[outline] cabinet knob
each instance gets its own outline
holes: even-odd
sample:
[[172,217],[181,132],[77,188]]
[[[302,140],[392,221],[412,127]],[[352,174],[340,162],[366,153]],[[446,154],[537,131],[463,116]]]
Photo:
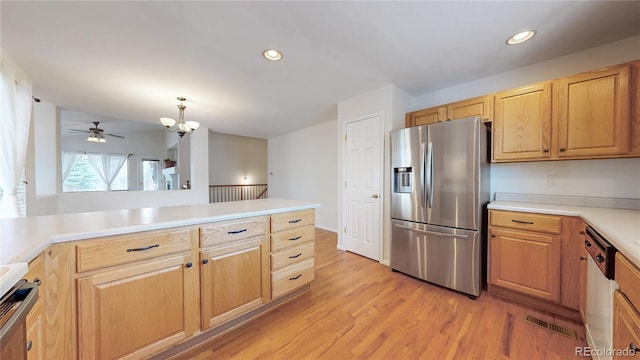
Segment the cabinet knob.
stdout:
[[633,353],[635,356],[635,353],[638,353],[640,349],[639,349],[637,345],[633,343],[630,343],[629,348]]
[[188,262],[184,265],[188,268],[191,268],[193,266],[192,262]]
[[37,286],[41,286],[42,282],[38,277],[35,277],[33,281],[33,285],[34,284]]
[[497,237],[496,236],[496,235],[492,233],[491,236],[493,238]]
[[587,260],[587,258],[582,256],[580,256],[579,260],[580,258],[580,262],[581,261]]
[[593,245],[588,241],[583,242],[585,243],[585,247],[590,247]]
[[601,263],[605,261],[605,258],[600,254],[598,254],[595,259],[597,259],[595,260]]
[[562,147],[558,149],[560,150],[558,151],[562,152],[566,151],[566,148]]
[[32,340],[28,340],[26,343],[26,350],[29,351],[32,349],[33,345],[33,344]]
[[581,231],[579,232],[581,235],[585,235],[585,231]]
[[544,154],[545,153],[548,153],[550,151],[549,148],[547,148],[543,149]]
[[210,261],[206,258],[202,260],[202,264],[206,264]]

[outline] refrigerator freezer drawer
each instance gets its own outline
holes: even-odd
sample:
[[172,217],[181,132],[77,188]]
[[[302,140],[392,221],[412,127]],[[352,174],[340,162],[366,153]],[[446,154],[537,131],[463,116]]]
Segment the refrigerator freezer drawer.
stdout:
[[393,269],[424,280],[439,285],[474,296],[479,296],[483,285],[481,236],[478,231],[474,231],[427,225],[392,219],[392,232],[390,266]]

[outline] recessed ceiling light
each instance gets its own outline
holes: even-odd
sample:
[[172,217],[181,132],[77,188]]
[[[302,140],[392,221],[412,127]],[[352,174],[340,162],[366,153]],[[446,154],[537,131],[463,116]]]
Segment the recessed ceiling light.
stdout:
[[526,30],[528,31],[523,31],[516,34],[509,38],[506,42],[509,45],[514,45],[522,43],[532,38],[536,33],[534,30]]
[[263,52],[263,57],[268,60],[273,61],[277,61],[281,60],[283,56],[282,53],[277,50],[273,49],[268,49],[264,51]]

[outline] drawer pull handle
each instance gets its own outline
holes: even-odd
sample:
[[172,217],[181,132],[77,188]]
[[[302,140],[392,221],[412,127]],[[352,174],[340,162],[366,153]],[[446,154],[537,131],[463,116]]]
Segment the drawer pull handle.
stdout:
[[525,224],[530,225],[534,224],[534,222],[527,221],[515,219],[510,220],[515,223],[521,224]]
[[302,238],[302,236],[298,236],[296,237],[287,239],[290,241],[294,241],[298,240]]
[[247,229],[240,229],[242,230],[228,231],[228,234],[239,234],[247,231]]
[[585,243],[585,247],[590,247],[593,245],[588,241],[583,242]]
[[296,280],[300,278],[302,275],[303,274],[300,274],[296,276],[288,279],[291,281]]
[[126,250],[127,252],[142,251],[148,250],[154,248],[156,248],[160,246],[160,244],[156,244],[147,246],[144,247],[128,249]]
[[289,256],[290,259],[293,259],[301,256],[302,254],[303,253],[298,253],[298,254],[293,256]]
[[300,222],[302,219],[294,219],[296,220],[291,220],[287,222],[291,224]]
[[33,284],[35,284],[37,286],[41,286],[42,282],[37,276],[35,279],[34,277]]

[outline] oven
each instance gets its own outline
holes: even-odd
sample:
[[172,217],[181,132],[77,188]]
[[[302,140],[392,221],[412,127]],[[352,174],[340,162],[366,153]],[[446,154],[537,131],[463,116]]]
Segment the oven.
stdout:
[[29,283],[25,280],[20,280],[5,294],[0,299],[0,359],[27,359],[28,346],[26,338],[26,316],[34,305],[38,297],[38,290],[35,284]]
[[592,227],[588,226],[585,233],[585,247],[589,255],[587,259],[587,286],[586,309],[586,328],[587,342],[591,351],[593,359],[611,359],[611,355],[613,340],[613,295],[618,286],[614,279],[615,267],[615,257],[616,249]]

